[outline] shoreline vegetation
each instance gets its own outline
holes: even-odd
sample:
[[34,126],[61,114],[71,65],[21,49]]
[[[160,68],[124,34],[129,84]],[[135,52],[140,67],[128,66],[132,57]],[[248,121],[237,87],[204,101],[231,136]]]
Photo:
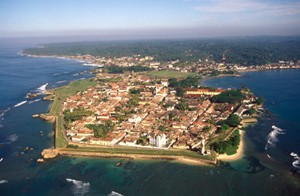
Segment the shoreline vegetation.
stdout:
[[[170,152],[167,156],[163,153],[156,153],[155,155],[149,154],[149,151],[133,152],[135,153],[130,152],[132,149],[125,147],[121,147],[121,148],[129,151],[125,153],[116,153],[114,149],[104,152],[90,151],[86,148],[80,146],[78,149],[66,148],[61,147],[67,146],[68,142],[65,137],[64,130],[64,126],[62,110],[62,103],[67,97],[73,95],[77,92],[82,91],[96,84],[93,78],[79,81],[72,81],[68,85],[53,89],[47,91],[47,95],[44,100],[52,100],[53,102],[49,112],[50,113],[37,115],[33,117],[39,117],[47,121],[54,123],[55,135],[55,146],[54,150],[57,152],[55,156],[59,155],[74,156],[87,156],[91,157],[114,158],[143,159],[173,160],[180,163],[196,165],[214,165],[218,164],[218,161],[233,161],[241,159],[243,157],[244,147],[244,131],[239,130],[240,140],[236,153],[232,155],[222,154],[213,155],[208,158],[208,156],[194,157],[196,155],[200,155],[194,152],[186,150],[182,151],[180,155],[172,150],[166,150]],[[166,71],[150,71],[149,77],[160,78],[182,77],[193,76],[197,74],[191,73],[186,73],[164,70]],[[233,76],[238,77],[243,76],[239,73],[247,72],[247,70],[231,74],[222,74],[215,76],[209,76],[203,77],[203,80],[215,77],[224,77]],[[242,123],[242,126],[245,126],[245,123],[253,123],[257,121],[254,117],[251,121]],[[49,157],[45,151],[42,157],[46,159]],[[66,57],[50,56],[51,57],[67,59]],[[30,55],[33,57],[40,57],[36,55]],[[261,70],[250,70],[253,71],[263,71]],[[98,146],[97,148],[104,149]],[[94,64],[91,66],[98,66]],[[180,73],[178,75],[174,72]],[[193,153],[194,155],[189,154],[189,153]],[[136,148],[134,151],[138,151]],[[164,151],[163,149],[158,151]]]

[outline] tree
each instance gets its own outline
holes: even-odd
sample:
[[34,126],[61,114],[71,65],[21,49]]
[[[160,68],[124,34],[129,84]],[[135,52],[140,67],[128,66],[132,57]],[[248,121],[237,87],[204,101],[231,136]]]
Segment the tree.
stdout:
[[250,108],[248,111],[250,115],[254,115],[256,112],[257,111],[253,108]]
[[257,100],[257,104],[260,105],[264,103],[264,98],[262,97],[258,97]]
[[238,115],[234,114],[231,114],[226,121],[226,125],[227,124],[232,127],[235,127],[239,125],[241,120]]
[[212,102],[221,103],[229,103],[233,104],[236,103],[240,103],[244,98],[243,94],[238,90],[228,90],[223,92],[218,95],[213,96],[211,99]]
[[94,113],[91,111],[86,110],[83,108],[75,108],[72,113],[69,109],[68,109],[63,112],[64,115],[64,119],[67,123],[72,122],[77,120],[81,120],[84,117],[92,115]]
[[122,108],[120,106],[116,106],[115,108],[115,112],[120,112]]
[[168,114],[169,119],[172,120],[173,118],[174,116],[175,118],[175,114],[171,112],[171,113]]
[[176,105],[175,108],[179,110],[188,110],[189,108],[189,106],[187,102],[184,102],[182,101]]
[[218,131],[218,133],[222,133],[226,131],[230,128],[225,122],[224,125],[223,123]]

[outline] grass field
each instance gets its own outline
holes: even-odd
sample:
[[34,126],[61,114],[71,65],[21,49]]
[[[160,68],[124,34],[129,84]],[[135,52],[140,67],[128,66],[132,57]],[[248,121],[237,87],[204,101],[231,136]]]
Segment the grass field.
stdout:
[[162,70],[164,71],[154,71],[148,72],[148,74],[150,77],[161,78],[185,78],[189,76],[193,76],[197,75],[196,73],[186,72],[188,73],[183,72],[175,71]]
[[142,148],[137,148],[117,146],[115,147],[80,147],[76,149],[68,148],[62,149],[65,151],[87,152],[95,152],[111,154],[128,154],[145,155],[168,156],[183,156],[198,159],[209,160],[213,160],[215,159],[211,156],[205,156],[198,154],[198,153],[187,150],[175,150],[171,149],[167,150],[156,149]]

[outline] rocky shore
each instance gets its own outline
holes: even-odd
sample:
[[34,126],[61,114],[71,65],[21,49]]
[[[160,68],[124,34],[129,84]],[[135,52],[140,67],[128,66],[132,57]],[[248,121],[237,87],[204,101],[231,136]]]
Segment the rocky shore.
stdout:
[[41,154],[42,155],[44,159],[48,159],[55,158],[59,153],[60,152],[56,149],[44,149]]
[[33,114],[32,117],[35,118],[39,118],[46,121],[53,123],[55,122],[55,116],[43,114]]

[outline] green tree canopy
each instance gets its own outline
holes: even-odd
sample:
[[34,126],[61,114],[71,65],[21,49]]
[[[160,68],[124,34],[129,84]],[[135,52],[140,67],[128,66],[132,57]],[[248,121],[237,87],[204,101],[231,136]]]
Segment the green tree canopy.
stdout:
[[212,102],[219,103],[228,103],[232,104],[239,103],[244,99],[244,97],[240,90],[228,90],[223,92],[218,95],[213,96],[211,99]]

